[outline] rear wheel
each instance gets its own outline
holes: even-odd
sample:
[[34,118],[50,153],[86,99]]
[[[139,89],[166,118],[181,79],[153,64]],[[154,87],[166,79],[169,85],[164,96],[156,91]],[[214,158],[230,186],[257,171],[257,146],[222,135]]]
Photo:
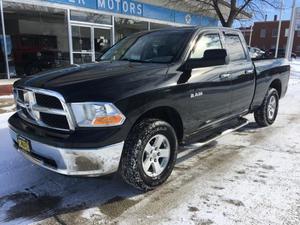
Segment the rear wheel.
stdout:
[[176,133],[171,125],[164,121],[153,119],[146,119],[137,124],[130,133],[125,143],[120,168],[120,172],[124,180],[131,185],[139,189],[146,191],[153,189],[166,181],[173,169],[176,161],[178,147]]
[[270,88],[267,93],[264,99],[262,104],[254,113],[255,120],[258,125],[263,126],[268,126],[272,124],[273,124],[276,119],[278,111],[279,105],[279,96],[277,90],[273,88]]

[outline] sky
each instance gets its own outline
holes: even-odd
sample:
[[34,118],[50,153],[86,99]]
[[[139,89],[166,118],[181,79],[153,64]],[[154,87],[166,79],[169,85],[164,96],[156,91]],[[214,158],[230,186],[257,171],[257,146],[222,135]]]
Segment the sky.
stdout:
[[[291,15],[291,11],[293,0],[283,0],[284,4],[284,9],[282,13],[282,20],[290,20]],[[260,21],[265,20],[259,16],[256,19],[255,15],[252,19],[243,21],[243,22],[236,21],[234,24],[234,27],[249,26],[250,26],[256,21]],[[269,21],[274,19],[274,15],[277,15],[279,20],[279,9],[273,9],[272,7],[268,7],[270,8],[264,10],[265,14],[267,14],[267,20],[269,20]],[[296,6],[300,7],[300,0],[296,0]]]

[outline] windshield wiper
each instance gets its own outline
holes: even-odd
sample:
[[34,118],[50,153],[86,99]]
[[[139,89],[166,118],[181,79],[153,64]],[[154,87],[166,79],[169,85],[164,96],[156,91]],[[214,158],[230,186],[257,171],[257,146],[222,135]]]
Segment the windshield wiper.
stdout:
[[122,58],[119,60],[124,61],[134,62],[147,63],[151,63],[151,61],[140,60],[127,58]]

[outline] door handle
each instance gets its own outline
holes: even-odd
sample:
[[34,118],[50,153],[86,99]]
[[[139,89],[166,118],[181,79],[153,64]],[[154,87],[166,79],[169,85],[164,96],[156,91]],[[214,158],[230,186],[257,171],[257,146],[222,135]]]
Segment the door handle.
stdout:
[[253,74],[254,72],[254,70],[252,69],[248,69],[250,70],[245,70],[245,75]]
[[221,79],[227,79],[232,75],[228,73],[224,74],[222,74],[218,77]]

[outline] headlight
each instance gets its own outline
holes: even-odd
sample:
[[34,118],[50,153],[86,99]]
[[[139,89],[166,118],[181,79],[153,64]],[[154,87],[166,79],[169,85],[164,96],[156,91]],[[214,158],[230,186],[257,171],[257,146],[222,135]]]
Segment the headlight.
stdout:
[[71,106],[78,126],[81,127],[102,127],[115,126],[122,125],[126,118],[125,117],[112,103],[103,103],[99,102],[101,103],[72,103]]

